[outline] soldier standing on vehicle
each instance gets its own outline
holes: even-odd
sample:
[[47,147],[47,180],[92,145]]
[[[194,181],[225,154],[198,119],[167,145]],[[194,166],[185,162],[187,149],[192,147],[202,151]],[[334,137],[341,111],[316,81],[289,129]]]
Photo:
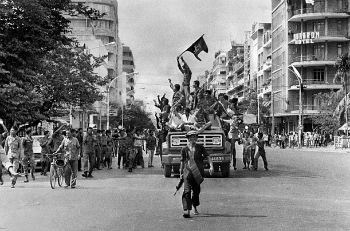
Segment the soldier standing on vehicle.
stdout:
[[42,175],[46,176],[50,165],[48,154],[50,154],[51,150],[50,145],[51,145],[53,141],[49,136],[49,131],[44,131],[44,137],[39,140],[41,148],[41,168],[42,166],[41,175]]
[[84,173],[81,175],[84,177],[92,177],[93,167],[94,169],[96,157],[95,154],[95,146],[97,142],[97,141],[93,134],[93,129],[90,127],[87,128],[87,133],[83,138],[82,146],[83,152],[83,165]]
[[77,176],[78,169],[78,165],[79,153],[80,145],[78,139],[72,136],[75,132],[74,128],[66,132],[66,136],[63,140],[61,144],[54,154],[56,154],[61,150],[63,149],[65,153],[65,167],[64,171],[66,188],[70,186],[75,189]]
[[[193,204],[194,210],[194,214],[197,215],[199,214],[197,208],[200,204],[199,199],[200,189],[200,185],[203,180],[204,174],[204,165],[203,160],[207,158],[210,165],[209,171],[211,176],[214,172],[213,162],[203,145],[197,144],[198,135],[196,131],[189,131],[186,135],[188,141],[188,145],[182,148],[181,153],[180,175],[184,180],[184,189],[182,197],[183,211],[184,209],[183,218],[190,218],[190,213]],[[190,196],[192,191],[192,197]]]
[[24,182],[26,183],[29,182],[28,176],[29,164],[30,166],[30,170],[32,179],[35,180],[34,172],[35,170],[35,165],[33,149],[33,144],[32,131],[31,129],[27,129],[26,132],[26,136],[22,139],[23,153],[23,157],[22,162],[24,170],[25,178]]

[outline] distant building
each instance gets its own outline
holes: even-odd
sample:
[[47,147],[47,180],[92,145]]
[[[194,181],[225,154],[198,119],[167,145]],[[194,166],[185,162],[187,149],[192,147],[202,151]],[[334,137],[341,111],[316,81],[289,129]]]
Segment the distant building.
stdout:
[[221,93],[226,93],[226,77],[227,71],[226,62],[227,56],[226,52],[220,51],[219,51],[215,53],[215,58],[211,72],[207,81],[208,88],[214,92],[216,96]]
[[226,65],[228,71],[226,75],[226,92],[230,99],[234,97],[237,98],[241,101],[243,99],[244,95],[244,46],[243,44],[239,44],[233,41],[231,43],[231,48],[227,53],[228,55]]
[[125,103],[126,105],[130,105],[134,104],[135,86],[135,74],[133,74],[135,71],[135,66],[134,59],[132,51],[129,46],[123,45],[123,62],[122,60],[123,68],[123,72],[127,72],[126,79],[126,96]]

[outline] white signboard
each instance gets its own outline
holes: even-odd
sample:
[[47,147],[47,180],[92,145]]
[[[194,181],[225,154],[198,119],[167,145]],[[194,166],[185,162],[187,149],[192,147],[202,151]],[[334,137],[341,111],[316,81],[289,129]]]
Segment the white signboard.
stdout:
[[294,34],[293,39],[294,37],[295,43],[296,44],[305,44],[314,43],[313,39],[319,38],[320,35],[319,32],[304,32],[302,33],[298,33]]

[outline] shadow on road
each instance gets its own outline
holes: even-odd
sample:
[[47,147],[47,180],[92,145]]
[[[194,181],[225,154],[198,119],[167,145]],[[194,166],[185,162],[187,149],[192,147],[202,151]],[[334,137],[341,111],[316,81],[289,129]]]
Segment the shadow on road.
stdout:
[[215,214],[207,213],[203,213],[198,215],[192,217],[192,218],[199,217],[227,217],[231,218],[236,217],[253,218],[265,218],[268,216],[262,215],[242,215],[226,214]]

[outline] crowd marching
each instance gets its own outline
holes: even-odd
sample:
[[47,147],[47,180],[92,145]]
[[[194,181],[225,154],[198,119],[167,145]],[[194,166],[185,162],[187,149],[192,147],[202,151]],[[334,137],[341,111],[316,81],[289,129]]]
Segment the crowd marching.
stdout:
[[[157,142],[157,138],[152,130],[135,129],[127,132],[124,128],[116,129],[112,131],[98,130],[89,127],[85,133],[82,129],[72,129],[63,124],[54,130],[52,136],[48,130],[43,132],[44,136],[39,139],[41,150],[41,157],[40,161],[41,175],[46,176],[50,168],[53,154],[59,154],[60,158],[65,161],[64,169],[65,187],[75,188],[78,171],[83,171],[82,177],[91,178],[94,170],[108,169],[112,169],[112,158],[118,156],[117,163],[118,168],[126,169],[130,172],[138,165],[144,168],[143,152],[145,151],[149,154],[148,163],[149,168],[153,167],[153,159]],[[5,132],[1,134],[0,157],[0,167],[4,166],[11,176],[11,187],[14,188],[18,177],[23,173],[25,178],[24,183],[29,182],[29,173],[33,181],[35,178],[35,168],[36,164],[34,160],[33,145],[34,141],[31,128],[26,129],[24,137],[18,137],[18,128],[14,125],[9,132],[1,122],[2,127]],[[2,175],[2,168],[0,168],[0,186],[4,183]]]

